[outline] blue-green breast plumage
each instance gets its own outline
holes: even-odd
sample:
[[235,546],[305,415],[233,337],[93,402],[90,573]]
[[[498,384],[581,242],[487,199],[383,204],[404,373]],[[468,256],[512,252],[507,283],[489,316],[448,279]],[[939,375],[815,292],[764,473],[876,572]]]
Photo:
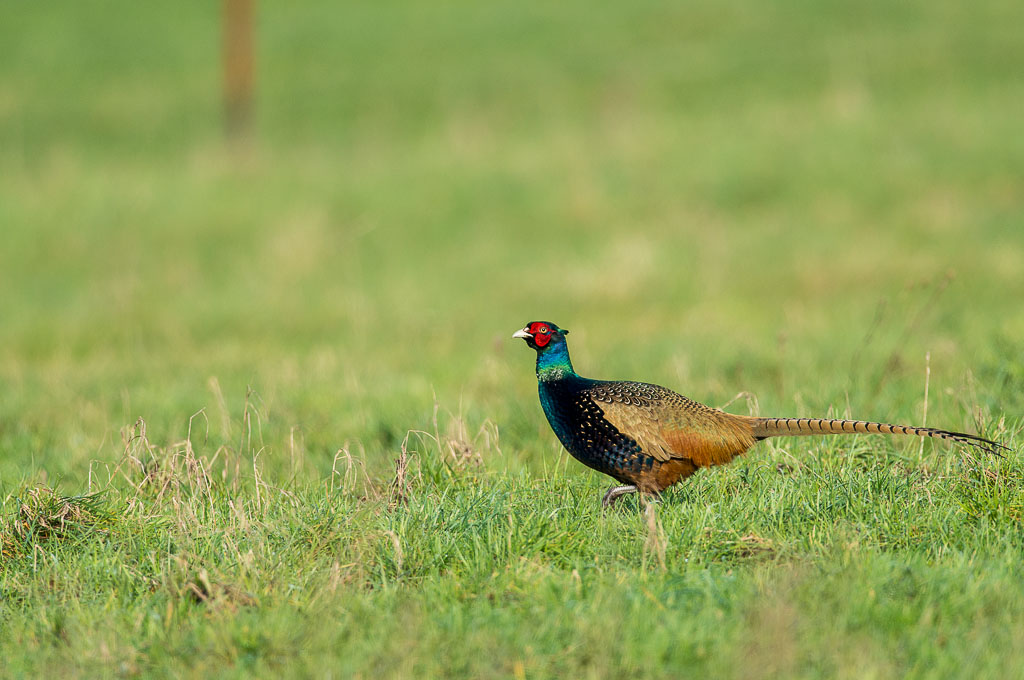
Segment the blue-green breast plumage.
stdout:
[[556,436],[570,454],[585,465],[625,482],[631,479],[632,475],[651,468],[655,461],[653,457],[644,454],[639,444],[632,438],[621,432],[606,419],[594,395],[606,392],[614,384],[571,375],[555,381],[539,381],[539,392],[542,408]]

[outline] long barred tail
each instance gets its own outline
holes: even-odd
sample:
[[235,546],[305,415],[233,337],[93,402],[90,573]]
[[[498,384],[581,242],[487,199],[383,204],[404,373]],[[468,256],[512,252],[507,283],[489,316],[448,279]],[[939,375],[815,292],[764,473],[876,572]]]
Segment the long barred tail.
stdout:
[[794,436],[824,434],[853,434],[857,433],[872,434],[893,434],[929,437],[952,441],[964,445],[976,447],[998,455],[998,449],[1011,450],[1005,446],[989,439],[974,435],[926,427],[916,427],[856,420],[800,418],[757,418],[751,417],[752,435],[758,439],[777,436]]

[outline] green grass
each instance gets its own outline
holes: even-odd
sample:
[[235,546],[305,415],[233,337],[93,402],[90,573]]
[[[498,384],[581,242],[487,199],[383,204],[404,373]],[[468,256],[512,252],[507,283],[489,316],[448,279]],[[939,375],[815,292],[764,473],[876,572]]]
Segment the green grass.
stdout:
[[[251,144],[233,149],[221,142],[218,3],[126,7],[95,1],[5,8],[0,40],[0,675],[419,677],[1020,677],[1024,662],[1022,415],[1024,404],[1024,147],[1024,56],[1020,2],[665,3],[260,3],[257,116]],[[832,414],[984,432],[1017,449],[1001,459],[908,438],[810,438],[765,442],[731,466],[700,473],[652,508],[633,498],[602,514],[598,502],[609,481],[560,452],[537,404],[531,352],[508,336],[535,317],[570,328],[574,362],[583,375],[655,381],[710,404],[743,413],[801,416]]]

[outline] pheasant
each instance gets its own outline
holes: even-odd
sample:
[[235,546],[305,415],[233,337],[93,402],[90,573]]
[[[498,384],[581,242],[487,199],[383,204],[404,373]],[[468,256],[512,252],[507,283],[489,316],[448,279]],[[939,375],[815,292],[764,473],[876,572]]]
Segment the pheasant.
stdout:
[[541,406],[560,443],[580,462],[615,479],[621,484],[610,488],[601,500],[605,508],[625,494],[639,492],[655,495],[704,467],[727,463],[764,438],[780,436],[869,433],[896,434],[938,438],[995,452],[1008,447],[979,436],[944,430],[855,420],[807,418],[769,418],[734,415],[704,405],[658,385],[628,381],[602,381],[580,377],[572,367],[565,335],[569,332],[549,322],[534,321],[512,335],[537,351],[536,369]]

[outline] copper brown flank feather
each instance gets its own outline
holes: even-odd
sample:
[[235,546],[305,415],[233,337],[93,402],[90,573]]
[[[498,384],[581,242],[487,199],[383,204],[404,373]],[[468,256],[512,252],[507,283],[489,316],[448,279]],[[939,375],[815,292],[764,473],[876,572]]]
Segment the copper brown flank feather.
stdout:
[[703,405],[658,385],[627,381],[600,381],[580,377],[572,368],[565,337],[568,332],[549,322],[532,322],[513,335],[537,351],[537,373],[541,405],[556,436],[571,455],[584,464],[616,479],[622,484],[609,489],[602,502],[605,507],[624,494],[638,491],[655,495],[704,467],[727,463],[767,437],[831,434],[890,434],[932,437],[994,452],[1007,447],[980,436],[938,429],[854,420],[807,418],[766,418],[736,415]]

